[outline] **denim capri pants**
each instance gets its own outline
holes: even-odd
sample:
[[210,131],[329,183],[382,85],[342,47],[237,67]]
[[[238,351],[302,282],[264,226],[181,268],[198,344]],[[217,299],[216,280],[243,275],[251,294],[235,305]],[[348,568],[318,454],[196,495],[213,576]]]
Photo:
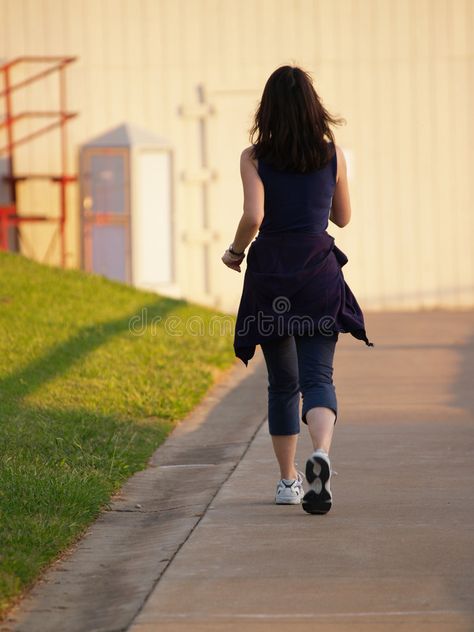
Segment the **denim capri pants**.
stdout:
[[260,343],[268,371],[268,417],[269,431],[271,435],[294,435],[300,432],[299,406],[301,393],[303,400],[301,420],[306,423],[306,412],[315,407],[326,407],[332,409],[336,415],[335,424],[337,419],[337,401],[333,379],[333,359],[338,336],[337,332],[329,336],[318,333],[309,335],[290,335]]

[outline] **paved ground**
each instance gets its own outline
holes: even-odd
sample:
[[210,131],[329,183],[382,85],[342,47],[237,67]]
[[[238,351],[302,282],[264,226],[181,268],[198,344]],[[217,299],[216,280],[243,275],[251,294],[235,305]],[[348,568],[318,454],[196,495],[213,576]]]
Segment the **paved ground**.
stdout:
[[[122,501],[132,524],[113,527],[125,511],[108,512],[102,523],[102,539],[94,540],[97,524],[82,544],[90,549],[88,556],[80,546],[67,562],[69,582],[65,584],[59,568],[15,614],[18,631],[95,631],[165,632],[304,631],[421,630],[454,632],[474,630],[473,462],[474,432],[474,312],[437,312],[367,315],[368,334],[377,346],[369,349],[349,336],[342,336],[336,354],[335,378],[340,407],[332,451],[334,507],[326,516],[309,516],[298,506],[275,506],[272,501],[277,476],[265,422],[265,372],[261,356],[249,375],[231,392],[227,381],[201,409],[200,415],[186,423],[155,456],[154,467],[130,482]],[[298,461],[301,468],[311,447],[305,431],[300,440]],[[111,567],[116,578],[111,589],[96,597],[96,590],[107,578]],[[130,545],[132,553],[124,556],[122,548],[107,547],[107,538],[115,538],[115,547]],[[115,533],[122,528],[128,536],[121,541]],[[237,367],[233,376],[242,379],[242,368]],[[97,555],[106,569],[98,572]],[[168,524],[165,516],[175,511]]]

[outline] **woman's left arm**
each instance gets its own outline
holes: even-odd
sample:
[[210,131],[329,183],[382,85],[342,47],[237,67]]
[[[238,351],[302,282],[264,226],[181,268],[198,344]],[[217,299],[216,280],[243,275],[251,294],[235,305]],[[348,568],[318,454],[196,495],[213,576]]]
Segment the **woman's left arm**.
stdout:
[[240,272],[240,264],[245,256],[244,252],[255,236],[262,222],[264,214],[264,188],[255,164],[251,156],[252,147],[248,147],[242,152],[240,160],[240,171],[242,180],[244,197],[243,208],[243,214],[238,225],[233,242],[231,245],[233,251],[237,253],[243,253],[240,255],[235,255],[227,250],[222,258],[225,264],[234,269]]

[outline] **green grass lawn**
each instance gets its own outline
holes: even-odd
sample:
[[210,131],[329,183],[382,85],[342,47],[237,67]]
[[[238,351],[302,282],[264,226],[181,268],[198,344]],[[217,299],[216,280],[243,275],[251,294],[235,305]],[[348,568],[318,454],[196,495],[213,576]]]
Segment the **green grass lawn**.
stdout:
[[[144,292],[92,275],[43,266],[17,255],[0,252],[0,614],[31,584],[42,570],[83,533],[114,493],[131,474],[145,467],[149,457],[178,421],[199,402],[221,370],[234,362],[231,333],[233,321],[225,334],[211,332],[210,321],[219,313],[189,303]],[[139,335],[129,332],[130,317],[144,314],[148,317],[146,330]],[[158,316],[162,321],[153,327],[149,326]]]

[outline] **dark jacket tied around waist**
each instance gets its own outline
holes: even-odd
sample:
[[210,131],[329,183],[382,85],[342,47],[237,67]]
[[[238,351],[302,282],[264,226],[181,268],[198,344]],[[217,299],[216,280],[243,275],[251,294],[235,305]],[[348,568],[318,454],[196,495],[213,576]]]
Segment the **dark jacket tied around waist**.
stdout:
[[335,244],[334,238],[326,232],[332,197],[335,188],[336,158],[335,153],[333,159],[320,170],[306,174],[279,172],[259,159],[259,173],[265,186],[265,216],[256,239],[251,243],[247,256],[247,265],[235,329],[234,344],[235,355],[246,364],[254,356],[256,344],[279,337],[304,334],[333,336],[335,332],[351,334],[371,346],[366,334],[363,313],[354,295],[345,281],[341,269],[349,259]]

